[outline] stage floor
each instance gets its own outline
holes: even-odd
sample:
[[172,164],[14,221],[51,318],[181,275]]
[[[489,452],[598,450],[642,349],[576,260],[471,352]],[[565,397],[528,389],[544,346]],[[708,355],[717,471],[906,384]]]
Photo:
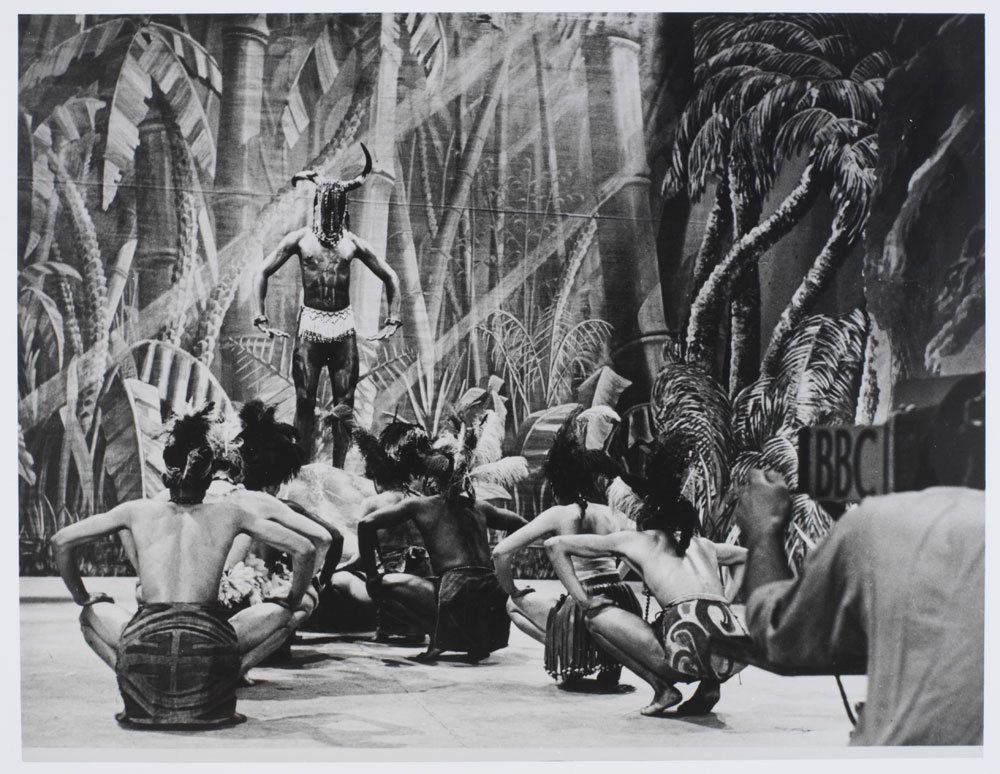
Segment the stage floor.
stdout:
[[[419,649],[375,644],[369,635],[301,633],[288,666],[252,670],[254,685],[240,690],[238,708],[249,721],[229,729],[201,732],[130,731],[118,727],[113,715],[122,708],[113,673],[87,648],[77,625],[78,610],[58,578],[20,578],[21,720],[25,761],[65,756],[71,747],[77,760],[202,758],[246,760],[401,757],[414,759],[526,757],[541,758],[599,758],[759,757],[776,748],[781,756],[808,757],[844,754],[850,728],[834,677],[779,677],[751,667],[725,684],[714,713],[700,718],[644,718],[637,711],[652,698],[649,686],[627,671],[622,682],[635,688],[612,695],[575,694],[559,690],[542,669],[542,646],[512,627],[510,645],[475,667],[457,660],[424,666],[410,659]],[[128,578],[88,579],[88,590],[110,592],[118,601],[132,601],[134,582]],[[843,680],[851,703],[864,699],[865,677],[850,677]],[[539,590],[556,587],[555,582],[531,582]]]

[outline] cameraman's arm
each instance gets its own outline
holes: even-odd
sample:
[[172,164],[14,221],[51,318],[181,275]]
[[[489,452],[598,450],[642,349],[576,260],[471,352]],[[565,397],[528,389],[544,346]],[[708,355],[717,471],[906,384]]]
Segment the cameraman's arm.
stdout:
[[808,554],[797,577],[792,576],[784,549],[784,534],[792,509],[787,489],[777,474],[754,471],[737,507],[737,519],[749,548],[745,588],[747,597],[746,620],[750,633],[769,661],[790,666],[833,668],[839,659],[865,657],[867,640],[861,627],[864,579],[850,563],[864,545],[845,523],[838,523],[823,542]]

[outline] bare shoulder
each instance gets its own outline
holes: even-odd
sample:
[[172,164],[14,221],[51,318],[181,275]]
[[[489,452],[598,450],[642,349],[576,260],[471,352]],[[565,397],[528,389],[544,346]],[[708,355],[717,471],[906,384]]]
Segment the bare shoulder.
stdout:
[[608,505],[592,503],[588,505],[587,515],[593,530],[597,534],[607,534],[615,532],[622,531],[622,520]]
[[366,515],[380,509],[392,506],[401,502],[405,497],[403,493],[395,490],[381,492],[366,498],[361,504],[362,515]]
[[606,537],[614,541],[619,550],[627,557],[639,560],[644,556],[653,553],[663,553],[663,548],[655,536],[643,531],[627,530],[612,533]]
[[714,554],[716,551],[716,543],[705,537],[696,535],[691,538],[691,544],[695,545],[702,550]]
[[349,238],[359,253],[373,253],[371,245],[365,240],[352,231],[345,230],[344,235],[345,237]]
[[288,232],[281,240],[276,252],[287,256],[299,253],[301,248],[301,241],[310,230],[305,227]]
[[232,492],[220,499],[219,504],[225,506],[232,511],[234,515],[243,515],[251,517],[270,518],[276,510],[285,508],[284,504],[269,494],[263,492],[241,489]]
[[536,520],[545,520],[550,528],[559,534],[571,535],[581,533],[579,520],[580,508],[575,504],[569,505],[556,505],[539,515]]

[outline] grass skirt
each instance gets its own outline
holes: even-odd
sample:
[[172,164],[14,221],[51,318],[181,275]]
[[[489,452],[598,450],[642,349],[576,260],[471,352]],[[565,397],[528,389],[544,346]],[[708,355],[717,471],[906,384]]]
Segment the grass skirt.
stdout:
[[[545,670],[556,679],[587,676],[597,671],[606,672],[619,669],[621,665],[611,656],[600,649],[585,626],[583,612],[570,595],[563,595],[550,612],[547,622],[545,644]],[[632,589],[625,584],[617,573],[608,573],[583,580],[582,584],[590,596],[603,595],[611,599],[616,606],[638,615],[642,615],[639,603]]]

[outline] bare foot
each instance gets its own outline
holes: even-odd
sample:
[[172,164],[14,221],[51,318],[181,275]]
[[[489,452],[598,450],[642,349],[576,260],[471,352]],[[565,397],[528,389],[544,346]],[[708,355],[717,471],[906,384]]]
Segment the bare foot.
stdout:
[[655,694],[652,702],[648,705],[640,710],[642,715],[653,717],[660,716],[669,708],[680,702],[682,698],[682,694],[672,686],[667,686]]
[[720,699],[721,695],[719,682],[714,680],[702,680],[693,695],[677,709],[677,715],[703,715],[708,714]]

